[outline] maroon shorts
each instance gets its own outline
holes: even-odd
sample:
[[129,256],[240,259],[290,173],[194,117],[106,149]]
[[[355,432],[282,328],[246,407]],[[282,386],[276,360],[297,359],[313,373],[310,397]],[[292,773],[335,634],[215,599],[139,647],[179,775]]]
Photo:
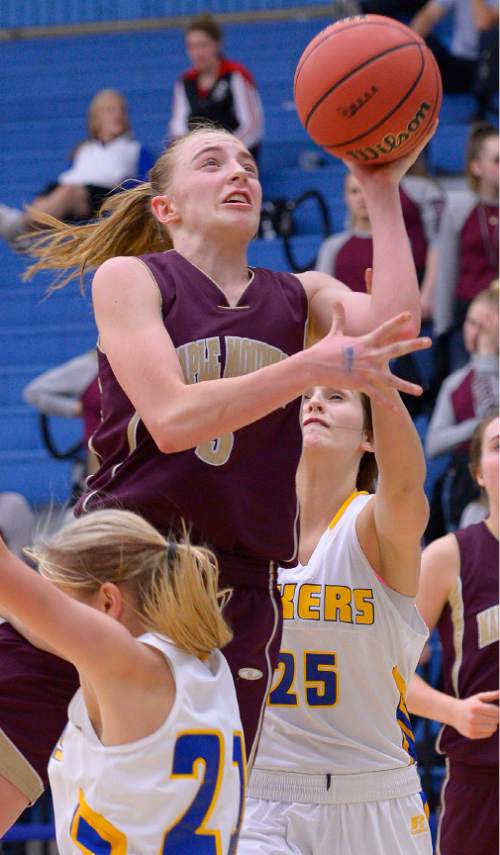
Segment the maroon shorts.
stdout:
[[246,560],[237,562],[233,557],[219,556],[221,571],[219,583],[221,588],[230,587],[233,591],[223,613],[234,634],[233,640],[222,650],[233,674],[243,727],[249,764],[253,762],[260,734],[266,701],[279,655],[282,631],[282,611],[280,594],[276,583],[277,571],[273,562],[269,562],[264,569]]
[[498,855],[499,847],[499,792],[498,767],[481,767],[462,765],[449,760],[448,771],[441,797],[441,809],[436,850],[437,855]]
[[0,773],[25,794],[31,803],[47,784],[47,766],[52,750],[67,722],[67,707],[79,685],[78,673],[71,664],[30,644],[6,622],[0,625]]

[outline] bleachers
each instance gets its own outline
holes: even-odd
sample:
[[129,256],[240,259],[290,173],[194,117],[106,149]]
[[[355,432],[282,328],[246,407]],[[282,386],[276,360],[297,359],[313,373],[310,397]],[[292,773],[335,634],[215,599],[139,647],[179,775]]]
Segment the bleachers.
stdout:
[[255,12],[296,8],[300,10],[306,5],[310,7],[325,7],[323,0],[288,0],[101,0],[97,3],[91,3],[87,0],[65,0],[58,2],[51,0],[3,0],[0,9],[0,28],[39,27],[95,23],[113,21],[130,21],[139,19],[164,18],[171,16],[190,16],[209,11],[214,14]]
[[[20,206],[60,172],[73,145],[85,135],[85,111],[91,97],[100,88],[110,86],[122,89],[129,102],[133,125],[139,138],[155,152],[161,150],[168,121],[172,84],[186,62],[181,30],[169,30],[5,42],[0,80],[4,144],[0,160],[0,201]],[[50,276],[39,276],[32,285],[18,281],[26,260],[0,245],[0,328],[3,342],[0,371],[7,384],[1,395],[0,459],[1,463],[0,489],[21,488],[32,502],[49,501],[52,477],[58,478],[64,465],[44,459],[44,473],[49,473],[45,493],[38,478],[29,478],[22,484],[23,461],[43,457],[35,417],[21,401],[21,387],[42,369],[65,360],[92,346],[96,337],[88,299],[80,298],[77,283],[43,301]],[[226,51],[248,65],[257,78],[266,113],[266,135],[261,165],[265,198],[294,198],[311,187],[320,191],[327,199],[333,231],[344,229],[345,211],[342,196],[344,165],[324,153],[308,139],[293,108],[292,83],[295,65],[305,45],[318,30],[329,22],[323,19],[226,25]],[[473,104],[469,96],[445,97],[439,130],[430,147],[430,164],[435,172],[459,172],[463,167],[467,124]],[[319,247],[320,221],[312,207],[297,212],[296,223],[302,235],[293,240],[297,258],[312,258]],[[255,242],[250,251],[251,263],[280,268],[288,268],[280,240]],[[309,169],[300,168],[305,152],[311,153]],[[66,4],[69,17],[75,13],[77,2]],[[48,15],[50,3],[40,5],[39,15]]]

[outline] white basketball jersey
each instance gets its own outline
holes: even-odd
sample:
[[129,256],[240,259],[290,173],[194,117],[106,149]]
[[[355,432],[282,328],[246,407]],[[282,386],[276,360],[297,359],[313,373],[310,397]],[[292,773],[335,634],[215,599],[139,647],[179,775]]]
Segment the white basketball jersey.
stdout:
[[391,590],[379,580],[360,547],[355,527],[357,515],[372,497],[355,492],[342,506],[321,538],[307,565],[279,571],[284,617],[284,629],[280,657],[264,718],[264,724],[255,767],[301,773],[350,774],[391,769],[415,762],[414,738],[405,702],[406,686],[415,669],[428,634],[426,626],[417,611],[414,598],[405,597]]
[[153,734],[134,742],[116,746],[103,746],[95,734],[87,713],[80,689],[69,705],[69,722],[49,762],[49,776],[54,802],[58,851],[63,855],[77,855],[82,852],[98,855],[163,855],[175,853],[217,852],[226,855],[235,851],[245,788],[245,755],[242,728],[232,676],[225,658],[216,650],[203,662],[182,652],[164,637],[149,633],[139,639],[163,652],[172,670],[176,686],[174,705],[164,724]]

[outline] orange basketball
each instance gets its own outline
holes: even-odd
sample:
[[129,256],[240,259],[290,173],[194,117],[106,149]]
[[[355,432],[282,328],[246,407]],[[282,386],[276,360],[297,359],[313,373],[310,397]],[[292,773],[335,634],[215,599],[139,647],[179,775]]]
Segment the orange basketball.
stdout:
[[342,19],[320,32],[307,46],[298,63],[294,80],[294,97],[299,118],[312,139],[330,153],[343,159],[375,165],[393,160],[406,154],[422,141],[440,110],[442,95],[441,77],[434,56],[419,36],[397,20],[377,15],[367,15]]

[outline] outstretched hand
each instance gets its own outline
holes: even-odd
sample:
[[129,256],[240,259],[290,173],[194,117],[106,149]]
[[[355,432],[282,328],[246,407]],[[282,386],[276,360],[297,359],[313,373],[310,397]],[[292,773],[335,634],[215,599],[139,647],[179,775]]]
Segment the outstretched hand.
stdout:
[[392,374],[389,368],[389,361],[404,355],[429,348],[432,340],[424,337],[399,340],[401,331],[411,319],[410,313],[405,312],[386,322],[368,334],[358,337],[347,337],[343,335],[345,320],[344,310],[340,303],[334,303],[332,322],[329,333],[308,351],[312,358],[313,384],[355,389],[368,395],[373,399],[395,411],[399,408],[390,394],[391,389],[418,397],[423,391],[421,386],[409,382]]

